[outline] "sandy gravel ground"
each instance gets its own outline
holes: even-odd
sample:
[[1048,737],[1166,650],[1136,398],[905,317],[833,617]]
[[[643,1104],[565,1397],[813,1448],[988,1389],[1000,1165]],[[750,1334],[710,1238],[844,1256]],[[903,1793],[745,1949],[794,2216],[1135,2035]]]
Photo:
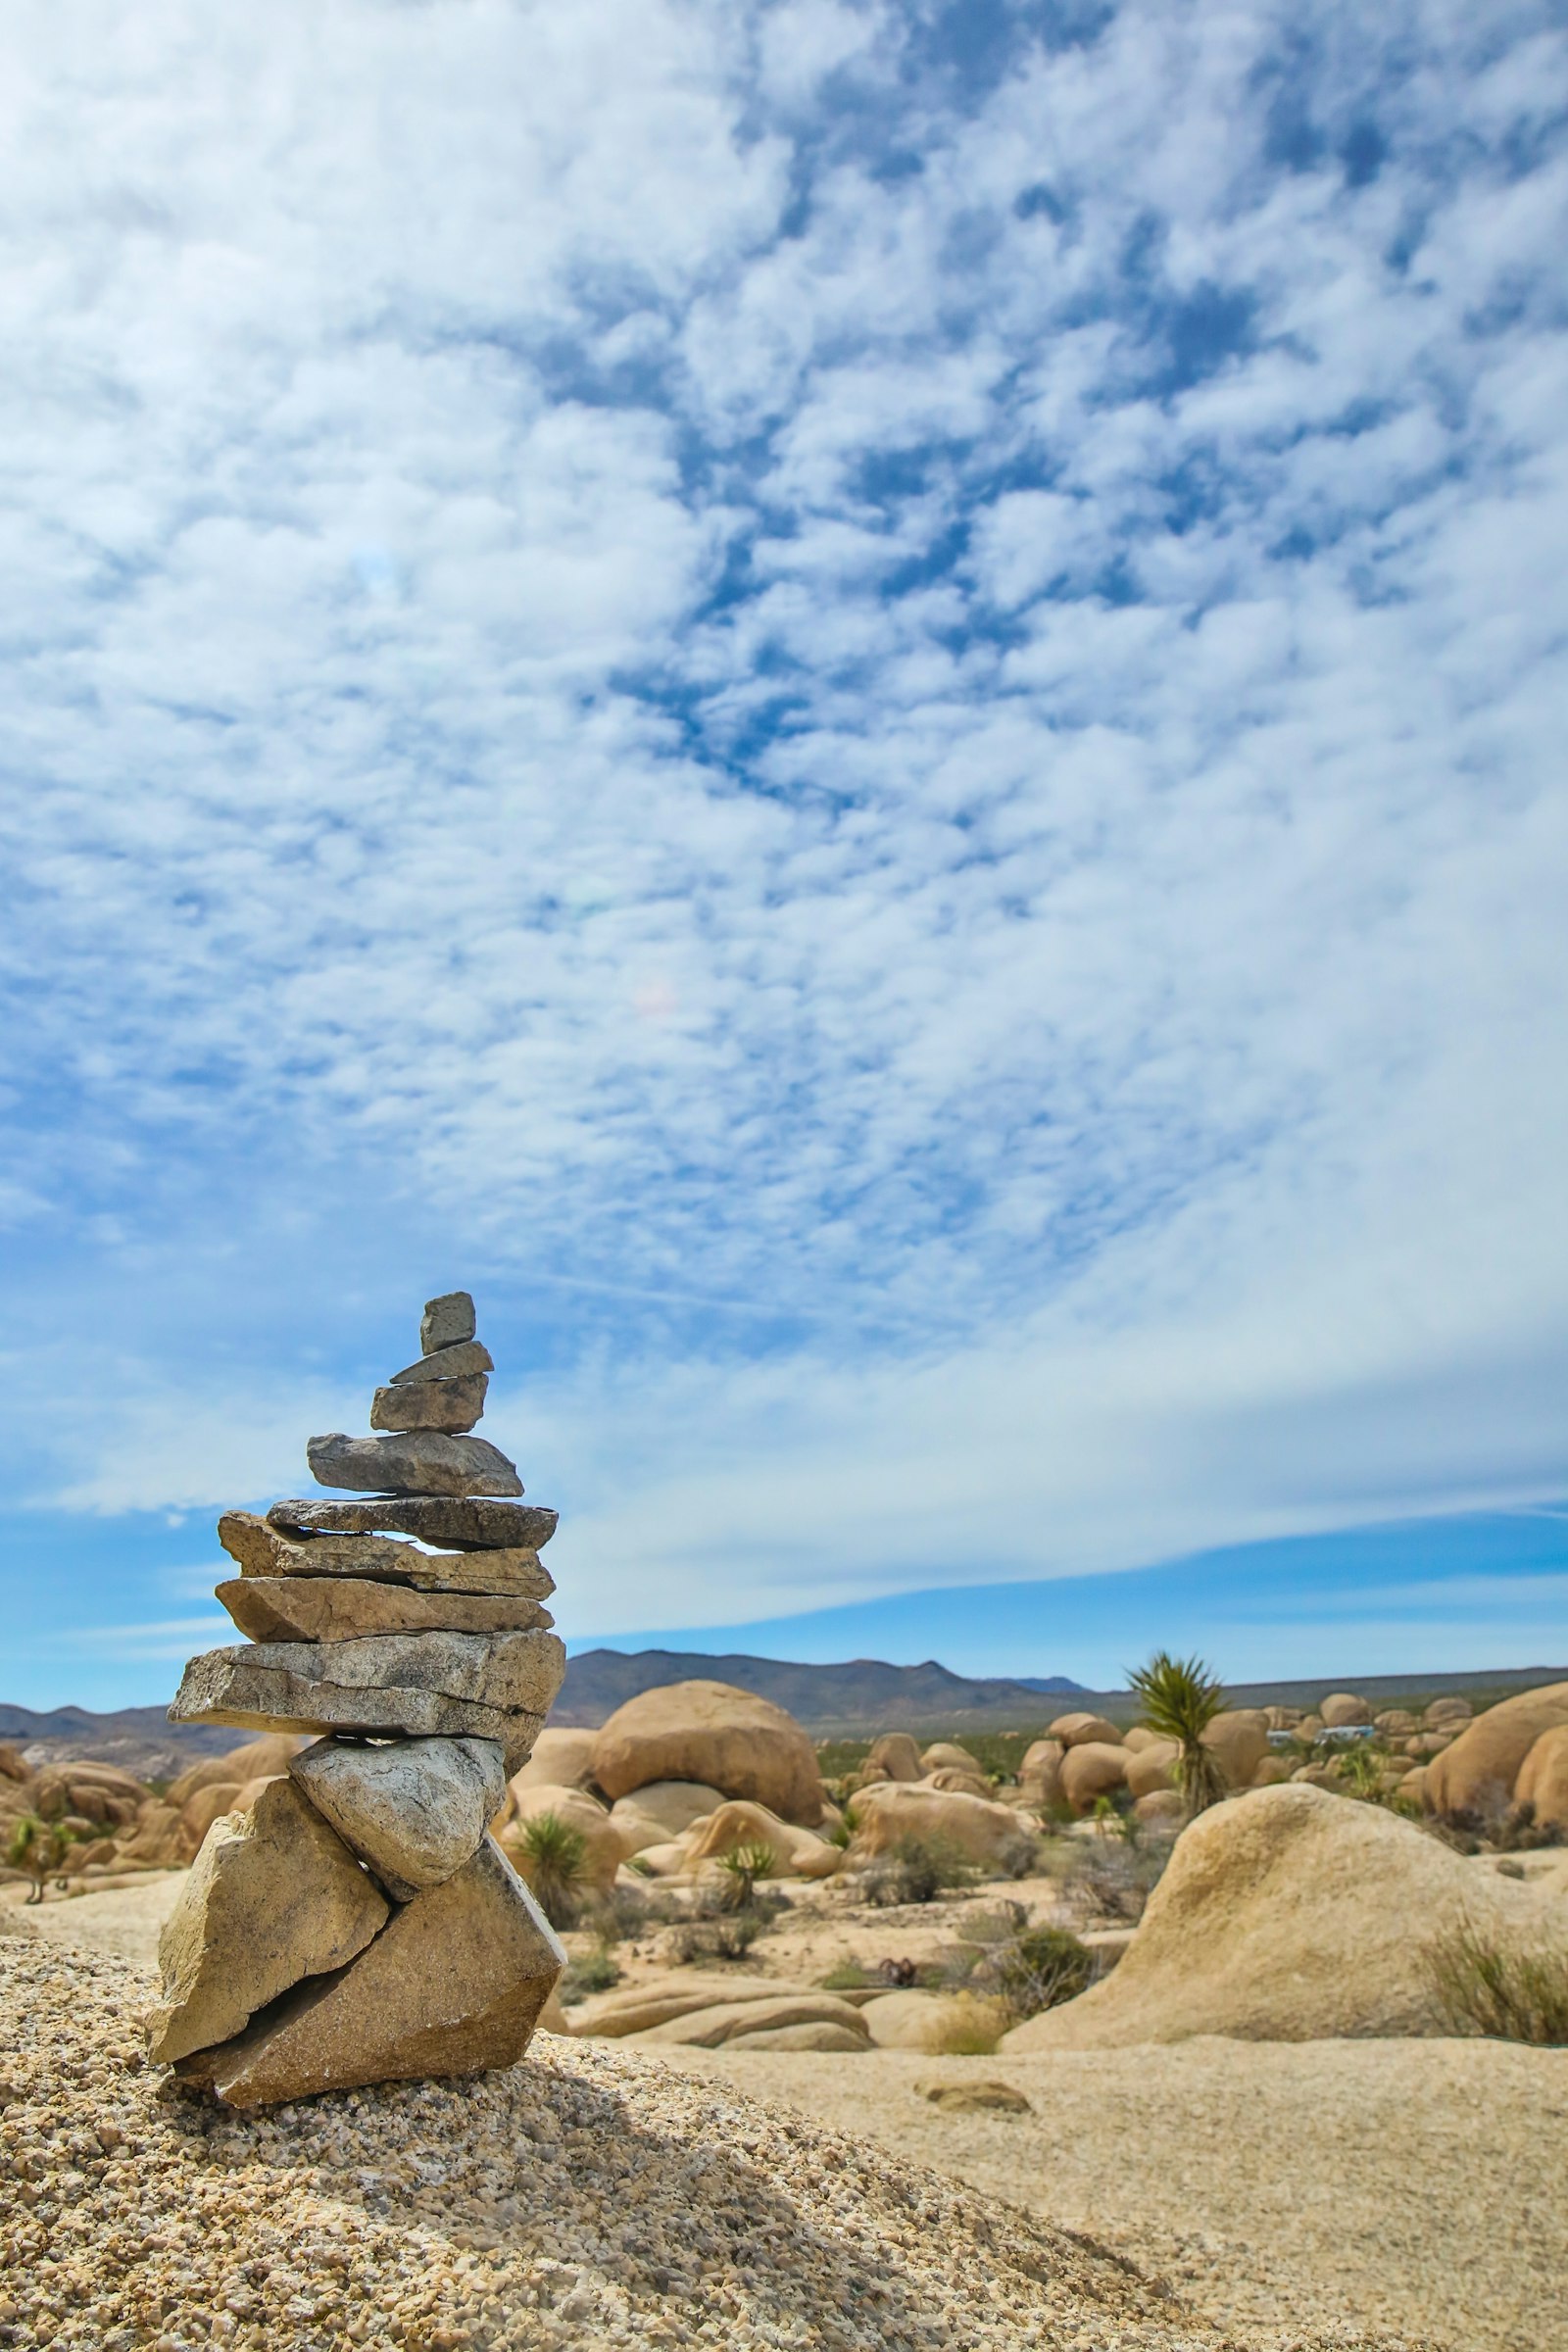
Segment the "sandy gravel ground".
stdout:
[[[847,2056],[671,2049],[655,2054],[541,2040],[536,2046],[555,2085],[587,2080],[617,2099],[631,2081],[661,2132],[700,2133],[694,2080],[806,2115],[863,2148],[868,2141],[1115,2250],[1223,2332],[1167,2339],[1261,2346],[1390,2339],[1431,2352],[1568,2352],[1568,2202],[1560,2185],[1568,2132],[1568,2054],[1472,2042],[1249,2044],[1212,2040],[1140,2051],[938,2060],[893,2051]],[[103,2029],[133,2052],[122,2025],[153,1970],[159,1928],[182,1882],[175,1877],[23,1911],[0,1900],[0,1974],[25,1960],[53,1984],[48,2002],[65,2004],[85,1970],[95,2001],[121,2003],[121,2025],[105,2009]],[[747,2333],[717,2317],[700,2343],[1082,2345],[1163,2343],[1091,2320],[1081,2330],[1019,2312],[1005,2326],[1047,2333],[976,2334],[971,2317],[910,2333]],[[532,2293],[535,2333],[456,2332],[451,2344],[568,2342],[593,2352],[611,2344],[682,2340],[648,2332],[633,2296],[621,2334],[593,2327],[550,2334],[551,2278],[533,2233],[528,2286],[510,2275],[489,2300]],[[535,2192],[515,2182],[507,2191],[463,2189],[419,2259],[444,2277],[476,2228],[516,2231],[505,2215]],[[241,2131],[269,2184],[279,2167],[314,2215],[321,2169],[291,2123],[275,2145],[265,2122]],[[1030,2114],[942,2112],[922,2094],[928,2083],[1004,2081],[1030,2099]],[[336,2112],[325,2141],[339,2148],[347,2113],[384,2132],[410,2100],[458,2094],[398,2092],[291,2110],[298,2117]],[[487,2126],[536,2157],[526,2092],[512,2091]],[[953,2209],[942,2227],[959,2231],[953,2262],[991,2270],[973,2208]],[[898,2190],[867,2226],[909,2234],[907,2190]],[[172,2147],[223,2147],[230,2126],[192,2140],[186,2120]],[[467,2111],[440,2108],[414,2117],[427,2137]],[[398,2207],[355,2197],[353,2231]],[[788,2199],[790,2233],[818,2227],[808,2201]],[[771,2309],[805,2309],[798,2284],[768,2288]],[[466,2309],[457,2286],[426,2283],[444,2313]],[[155,2101],[149,2110],[161,2134],[188,2113]],[[414,2158],[419,2216],[433,2186],[417,2168],[446,2158]],[[267,2346],[338,2340],[308,2331],[266,2337]],[[56,2337],[120,2352],[109,2333]],[[17,2043],[15,2028],[0,2026],[0,2074]],[[429,2330],[389,2338],[407,2348],[441,2343]],[[8,2334],[0,2317],[0,2344],[44,2342],[44,2334]],[[406,2298],[416,2288],[401,2272],[387,2275]],[[798,2143],[776,2142],[788,2176]],[[756,2175],[761,2142],[742,2161]],[[0,2125],[9,2145],[18,2110]]]
[[[1460,2040],[1260,2044],[1207,2038],[1173,2046],[1018,2058],[931,2059],[893,2051],[851,2057],[669,2049],[668,2062],[865,2135],[1119,2249],[1230,2328],[1374,2323],[1472,2352],[1563,2352],[1568,2345],[1568,2052]],[[941,2113],[921,2093],[921,2084],[1001,2080],[1029,2098],[1032,2113]]]
[[147,1981],[121,1959],[24,1936],[0,1937],[5,2163],[0,2168],[0,2341],[92,2352],[232,2345],[253,2352],[432,2352],[701,2346],[723,2352],[1393,2352],[1398,2338],[1339,2330],[1222,2338],[1124,2262],[878,2147],[686,2076],[652,2057],[551,2038],[521,2067],[465,2083],[389,2085],[239,2117],[173,2095],[166,2073],[143,2064],[133,2019]]

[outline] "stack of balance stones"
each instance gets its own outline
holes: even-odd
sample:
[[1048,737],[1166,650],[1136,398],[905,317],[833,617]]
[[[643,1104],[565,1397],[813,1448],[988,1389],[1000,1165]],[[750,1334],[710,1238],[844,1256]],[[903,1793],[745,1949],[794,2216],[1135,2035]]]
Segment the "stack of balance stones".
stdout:
[[216,1592],[251,1644],[211,1651],[190,1661],[170,1719],[258,1731],[318,1734],[245,1812],[213,1823],[162,1937],[162,1995],[148,2022],[152,2054],[230,2105],[249,2106],[392,2079],[451,2075],[509,2065],[521,2056],[565,1958],[553,1931],[488,1832],[513,1774],[526,1761],[562,1680],[565,1653],[542,1603],[555,1588],[538,1555],[556,1528],[556,1512],[523,1503],[514,1465],[471,1431],[482,1412],[492,1357],[476,1340],[472,1299],[460,1292],[430,1301],[421,1322],[421,1357],[374,1394],[370,1438],[330,1435],[310,1441],[307,1459],[317,1479],[357,1498],[278,1501],[265,1515],[225,1512],[218,1534],[240,1570]]

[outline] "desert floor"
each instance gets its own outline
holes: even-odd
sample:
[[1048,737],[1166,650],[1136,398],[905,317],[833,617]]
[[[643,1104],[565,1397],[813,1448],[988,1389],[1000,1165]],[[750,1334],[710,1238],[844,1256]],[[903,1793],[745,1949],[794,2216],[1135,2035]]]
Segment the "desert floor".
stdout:
[[[1371,2324],[1460,2352],[1563,2352],[1568,2343],[1568,2212],[1561,2172],[1568,2139],[1568,2052],[1455,2040],[1267,2044],[1209,2039],[1115,2052],[943,2059],[883,2050],[854,2056],[670,2048],[659,2060],[693,2075],[724,2078],[771,2105],[792,2107],[1100,2241],[1173,2283],[1187,2302],[1232,2329]],[[173,1874],[139,1886],[20,1912],[13,1890],[5,1898],[5,1927],[121,1956],[150,1972],[160,1924],[180,1884]],[[927,2100],[926,2084],[1002,2081],[1027,2096],[1031,2112],[942,2112]]]

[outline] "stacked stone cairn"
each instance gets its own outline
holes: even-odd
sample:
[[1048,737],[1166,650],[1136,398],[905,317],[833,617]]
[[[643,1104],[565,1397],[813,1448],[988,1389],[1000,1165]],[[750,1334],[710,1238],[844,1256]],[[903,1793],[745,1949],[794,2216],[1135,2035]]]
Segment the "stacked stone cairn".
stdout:
[[507,2067],[520,2058],[565,1960],[558,1938],[489,1832],[513,1774],[526,1761],[562,1680],[565,1653],[542,1603],[555,1588],[538,1555],[558,1523],[555,1511],[525,1504],[514,1463],[471,1431],[482,1413],[492,1357],[476,1340],[472,1298],[458,1292],[428,1302],[421,1326],[421,1356],[374,1394],[370,1438],[330,1435],[311,1440],[307,1460],[318,1482],[356,1498],[278,1501],[264,1516],[232,1510],[219,1520],[219,1538],[240,1570],[216,1592],[250,1643],[194,1657],[169,1714],[173,1721],[319,1736],[263,1788],[253,1807],[212,1824],[161,1941],[162,1997],[147,2022],[152,2054],[228,2105],[250,2107],[333,2088]]

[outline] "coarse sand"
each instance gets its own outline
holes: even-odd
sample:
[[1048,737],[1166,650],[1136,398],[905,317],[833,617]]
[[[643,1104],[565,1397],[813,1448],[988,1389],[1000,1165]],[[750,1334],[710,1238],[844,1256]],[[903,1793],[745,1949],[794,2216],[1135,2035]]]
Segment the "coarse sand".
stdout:
[[1119,2258],[854,2135],[762,2105],[723,2082],[698,2082],[657,2058],[545,2036],[521,2067],[469,2082],[329,2095],[259,2115],[235,2115],[172,2094],[168,2076],[143,2061],[137,2020],[149,1980],[120,1956],[15,1932],[0,1938],[5,2164],[0,2170],[0,2341],[105,2352],[231,2344],[268,2352],[461,2352],[464,2347],[723,2347],[725,2352],[1360,2352],[1430,2351],[1421,2335],[1336,2328],[1224,2335]]

